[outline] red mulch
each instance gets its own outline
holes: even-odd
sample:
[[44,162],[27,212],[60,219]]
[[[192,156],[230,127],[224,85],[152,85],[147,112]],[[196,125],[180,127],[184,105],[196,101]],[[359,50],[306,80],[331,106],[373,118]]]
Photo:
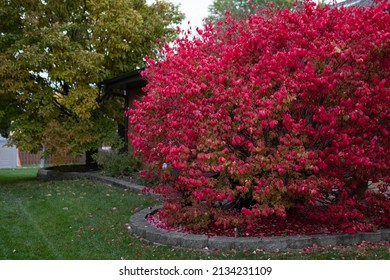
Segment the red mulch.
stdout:
[[258,223],[256,227],[250,228],[237,228],[239,229],[229,228],[225,229],[214,225],[210,226],[206,229],[200,231],[191,230],[182,226],[181,227],[168,225],[158,217],[158,212],[147,216],[147,220],[156,227],[172,231],[196,234],[204,234],[208,236],[223,236],[236,237],[240,236],[247,237],[283,236],[302,235],[329,234],[335,234],[341,232],[336,225],[325,225],[319,222],[307,221],[304,217],[296,216],[291,216],[286,219],[275,219],[277,218],[270,219],[264,218]]

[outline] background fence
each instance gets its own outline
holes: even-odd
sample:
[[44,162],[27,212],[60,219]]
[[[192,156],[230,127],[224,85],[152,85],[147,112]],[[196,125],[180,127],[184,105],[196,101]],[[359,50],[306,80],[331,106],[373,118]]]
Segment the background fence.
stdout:
[[[46,160],[46,164],[49,165],[72,164],[84,164],[85,162],[85,157],[77,157],[68,155],[64,153],[58,156],[49,156]],[[27,152],[19,151],[19,155],[20,163],[21,166],[35,165],[39,165],[41,162],[43,152],[40,152],[36,154],[32,154]]]

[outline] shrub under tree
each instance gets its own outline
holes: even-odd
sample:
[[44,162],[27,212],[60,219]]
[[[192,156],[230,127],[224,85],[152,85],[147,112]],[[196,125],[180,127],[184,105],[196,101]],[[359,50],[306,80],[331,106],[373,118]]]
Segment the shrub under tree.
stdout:
[[183,225],[194,230],[216,226],[220,228],[240,228],[247,232],[267,219],[284,220],[299,214],[305,221],[338,226],[337,230],[348,232],[365,231],[390,226],[390,203],[388,195],[390,176],[390,15],[383,6],[366,8],[350,7],[346,8],[320,7],[305,1],[304,8],[294,11],[285,10],[274,11],[269,9],[240,22],[228,17],[223,24],[207,25],[193,38],[185,35],[172,46],[165,45],[162,52],[165,58],[158,62],[148,59],[149,66],[144,73],[148,81],[146,96],[127,112],[132,128],[131,139],[134,146],[148,164],[147,176],[159,176],[165,183],[154,188],[165,197],[164,206],[159,215],[168,225]]

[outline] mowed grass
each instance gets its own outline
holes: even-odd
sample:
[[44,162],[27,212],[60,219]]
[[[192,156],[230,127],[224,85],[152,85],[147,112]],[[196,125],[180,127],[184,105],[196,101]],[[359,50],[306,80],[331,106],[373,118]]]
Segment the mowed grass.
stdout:
[[157,204],[156,200],[148,196],[131,192],[102,183],[88,180],[79,180],[40,182],[36,180],[37,167],[26,169],[0,169],[0,259],[24,259],[28,260],[43,259],[58,259],[89,260],[102,259],[106,260],[125,259],[140,259],[144,260],[153,259],[390,259],[389,242],[360,244],[355,246],[341,246],[325,248],[309,248],[305,250],[271,251],[253,250],[239,252],[235,251],[209,250],[193,250],[152,244],[134,235],[127,229],[129,218],[135,211]]
[[37,174],[38,168],[19,168],[17,169],[0,169],[0,186],[2,186],[5,184],[17,183],[21,183],[27,181],[32,181],[36,180],[36,176]]

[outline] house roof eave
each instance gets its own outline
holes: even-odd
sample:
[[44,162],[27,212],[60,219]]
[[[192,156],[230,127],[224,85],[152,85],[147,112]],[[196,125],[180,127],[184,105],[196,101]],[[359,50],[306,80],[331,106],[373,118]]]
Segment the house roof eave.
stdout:
[[141,72],[145,69],[144,68],[140,68],[142,69],[139,69],[124,73],[120,75],[102,81],[98,83],[99,88],[100,87],[104,86],[106,88],[119,88],[136,85],[146,84],[146,80],[143,76],[142,78]]

